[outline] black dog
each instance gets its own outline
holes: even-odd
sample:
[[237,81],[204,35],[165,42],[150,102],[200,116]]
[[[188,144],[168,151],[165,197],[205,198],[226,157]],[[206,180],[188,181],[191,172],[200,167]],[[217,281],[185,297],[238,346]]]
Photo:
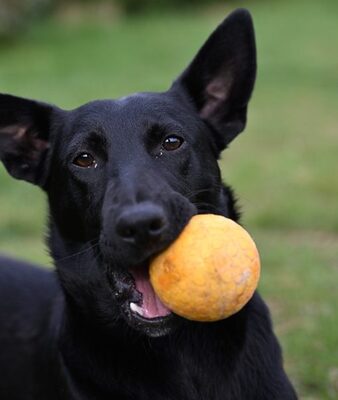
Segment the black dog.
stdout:
[[233,193],[221,181],[217,160],[220,153],[245,127],[247,106],[254,85],[256,66],[253,26],[249,13],[241,9],[227,18],[212,35],[186,70],[166,93],[140,93],[116,100],[94,101],[72,111],[65,111],[50,105],[7,95],[0,95],[0,157],[9,173],[38,185],[47,193],[50,208],[48,244],[56,266],[56,273],[4,258],[0,259],[0,346],[0,399],[7,400],[98,399],[135,400],[240,400],[297,399],[283,369],[280,349],[272,330],[268,310],[258,294],[236,315],[216,323],[200,323],[188,321],[173,314],[157,298],[149,282],[147,269],[150,257],[162,250],[176,238],[191,216],[197,213],[216,213],[238,220]]

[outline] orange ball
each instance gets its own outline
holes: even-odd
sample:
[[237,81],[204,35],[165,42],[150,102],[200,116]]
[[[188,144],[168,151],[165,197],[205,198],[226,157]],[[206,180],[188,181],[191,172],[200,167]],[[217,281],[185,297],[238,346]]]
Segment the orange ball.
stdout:
[[235,222],[222,216],[210,214],[194,215],[180,235],[166,250],[153,259],[150,266],[150,279],[156,293],[162,302],[175,313],[190,320],[203,321],[215,321],[223,319],[239,311],[251,298],[258,284],[260,272],[260,264],[259,255],[254,242],[245,229]]

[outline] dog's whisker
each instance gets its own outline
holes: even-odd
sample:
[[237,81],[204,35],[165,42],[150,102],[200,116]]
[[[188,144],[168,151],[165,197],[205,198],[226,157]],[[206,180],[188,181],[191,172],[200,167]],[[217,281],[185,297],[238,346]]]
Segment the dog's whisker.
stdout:
[[212,204],[209,203],[197,202],[192,203],[197,207],[198,211],[208,211],[212,210],[216,212],[218,212],[220,211],[218,207]]
[[[77,256],[82,255],[99,246],[99,243],[97,239],[97,242],[90,246],[80,251],[69,255],[64,257],[59,258],[55,258],[55,261],[56,263],[73,258]],[[96,256],[95,254],[94,256]]]
[[[206,193],[223,189],[223,185],[221,184],[215,184],[211,186],[206,187],[194,190],[191,190],[188,185],[183,182],[177,182],[177,180],[176,179],[175,185],[177,185],[177,190],[184,194],[185,197],[190,200],[194,198],[196,196],[200,194]],[[166,171],[170,174],[175,178],[175,174],[171,171]]]

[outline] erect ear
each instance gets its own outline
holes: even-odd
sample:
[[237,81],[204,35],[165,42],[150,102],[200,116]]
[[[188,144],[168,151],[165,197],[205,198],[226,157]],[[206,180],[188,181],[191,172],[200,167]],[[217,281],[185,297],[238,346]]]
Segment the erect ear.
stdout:
[[52,111],[53,107],[46,104],[9,95],[4,94],[0,94],[0,159],[10,174],[16,178],[25,180],[42,186],[46,177],[46,166],[45,164],[47,152],[49,145],[49,137]]
[[182,90],[189,96],[200,116],[211,128],[215,132],[216,143],[219,151],[225,148],[230,141],[245,128],[246,121],[247,107],[254,85],[256,73],[256,51],[253,24],[249,12],[243,9],[238,9],[227,17],[212,34],[185,71],[173,84],[173,90]]

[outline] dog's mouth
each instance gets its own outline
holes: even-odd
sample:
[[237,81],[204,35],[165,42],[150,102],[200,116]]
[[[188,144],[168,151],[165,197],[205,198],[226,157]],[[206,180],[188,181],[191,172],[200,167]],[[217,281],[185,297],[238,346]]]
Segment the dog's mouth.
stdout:
[[164,305],[156,293],[150,281],[149,272],[149,262],[144,263],[133,267],[126,271],[111,271],[109,279],[115,299],[119,305],[123,316],[126,321],[131,327],[144,332],[151,336],[161,336],[169,331],[174,314],[169,308]]
[[145,320],[149,320],[160,319],[168,316],[172,313],[170,309],[164,305],[156,293],[150,281],[149,272],[149,263],[137,267],[131,268],[129,272],[134,280],[135,289],[141,296],[140,300],[136,302],[132,301],[128,304],[132,313],[136,316],[141,317]]

